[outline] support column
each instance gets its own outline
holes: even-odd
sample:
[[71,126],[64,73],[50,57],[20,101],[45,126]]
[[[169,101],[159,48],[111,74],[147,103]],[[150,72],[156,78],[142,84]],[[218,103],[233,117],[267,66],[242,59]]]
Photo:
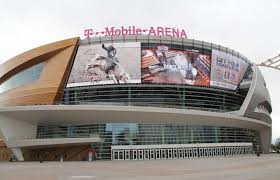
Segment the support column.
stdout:
[[24,161],[24,158],[22,152],[20,148],[10,148],[13,153],[15,156],[18,162],[19,161]]
[[265,128],[261,130],[260,131],[260,137],[262,145],[263,151],[263,153],[268,153],[270,152],[271,144],[271,137],[272,133],[271,130],[272,132],[271,128]]
[[2,137],[7,147],[10,148],[13,153],[16,157],[18,161],[24,161],[24,158],[22,152],[20,148],[20,145],[14,145],[11,147],[9,142],[11,141],[9,140],[18,140],[31,139],[29,138],[36,139],[37,125],[24,121],[1,115],[0,116],[0,134]]

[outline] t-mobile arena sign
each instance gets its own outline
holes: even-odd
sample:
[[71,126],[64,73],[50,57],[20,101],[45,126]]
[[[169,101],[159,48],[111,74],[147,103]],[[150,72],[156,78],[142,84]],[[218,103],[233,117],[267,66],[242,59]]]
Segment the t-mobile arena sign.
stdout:
[[122,26],[120,28],[112,27],[105,27],[103,30],[99,31],[95,31],[92,29],[86,29],[84,30],[84,34],[85,38],[90,38],[96,36],[114,36],[133,35],[143,35],[162,36],[171,36],[176,37],[187,38],[187,35],[185,30],[184,29],[165,27],[155,27],[151,26],[150,28],[141,28],[134,26],[130,26],[126,27]]

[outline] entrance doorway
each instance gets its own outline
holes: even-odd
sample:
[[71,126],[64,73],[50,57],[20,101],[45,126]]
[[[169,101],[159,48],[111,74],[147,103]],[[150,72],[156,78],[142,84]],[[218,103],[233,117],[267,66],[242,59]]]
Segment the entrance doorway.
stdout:
[[112,146],[112,160],[136,160],[169,159],[184,159],[201,157],[201,158],[205,157],[228,156],[237,155],[241,155],[239,154],[245,155],[254,153],[252,143],[237,143],[235,146],[235,143],[227,143],[229,144],[221,143],[211,143],[211,146],[206,146],[209,144],[188,144],[184,145],[180,144],[180,145],[176,144],[160,145],[144,145],[116,146]]

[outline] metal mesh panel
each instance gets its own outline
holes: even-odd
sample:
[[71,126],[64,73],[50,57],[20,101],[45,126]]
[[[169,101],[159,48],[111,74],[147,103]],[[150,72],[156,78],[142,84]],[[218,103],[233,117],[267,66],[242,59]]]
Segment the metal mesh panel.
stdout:
[[245,96],[236,92],[225,91],[208,88],[187,86],[159,85],[137,84],[139,85],[115,85],[82,87],[65,89],[64,95],[62,101],[63,104],[104,104],[113,105],[136,106],[146,106],[190,109],[225,112],[239,110],[244,100]]

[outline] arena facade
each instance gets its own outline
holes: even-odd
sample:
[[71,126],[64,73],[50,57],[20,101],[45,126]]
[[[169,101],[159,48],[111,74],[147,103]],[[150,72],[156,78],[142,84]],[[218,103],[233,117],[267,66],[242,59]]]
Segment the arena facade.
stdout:
[[272,121],[270,115],[272,109],[269,94],[263,77],[258,67],[238,52],[222,46],[206,42],[191,39],[166,36],[141,36],[113,36],[93,37],[82,40],[75,38],[60,41],[42,46],[23,53],[11,59],[0,65],[0,135],[2,139],[2,148],[6,147],[1,156],[2,160],[7,160],[13,155],[18,161],[41,160],[83,160],[102,159],[125,160],[167,159],[219,156],[229,156],[239,154],[253,154],[257,152],[268,153],[270,149]]

